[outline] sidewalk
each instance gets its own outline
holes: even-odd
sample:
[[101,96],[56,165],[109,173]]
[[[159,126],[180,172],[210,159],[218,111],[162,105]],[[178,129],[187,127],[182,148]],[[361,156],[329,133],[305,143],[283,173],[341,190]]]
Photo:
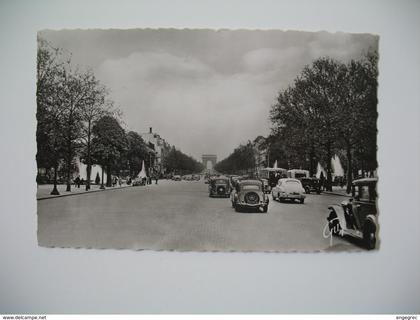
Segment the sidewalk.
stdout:
[[99,192],[109,190],[114,190],[132,186],[124,184],[120,186],[118,185],[114,187],[106,187],[106,189],[100,189],[100,185],[92,184],[90,190],[88,191],[85,190],[86,186],[81,184],[79,189],[73,185],[71,187],[71,191],[69,192],[66,191],[66,185],[57,185],[57,188],[60,194],[61,195],[52,195],[50,194],[53,189],[53,184],[46,184],[44,185],[37,185],[37,200],[41,200],[51,198],[83,194],[95,192]]
[[347,194],[346,191],[346,187],[340,188],[342,187],[336,186],[334,186],[332,187],[333,191],[322,191],[322,193],[327,194],[338,195],[340,196],[351,197],[351,194]]

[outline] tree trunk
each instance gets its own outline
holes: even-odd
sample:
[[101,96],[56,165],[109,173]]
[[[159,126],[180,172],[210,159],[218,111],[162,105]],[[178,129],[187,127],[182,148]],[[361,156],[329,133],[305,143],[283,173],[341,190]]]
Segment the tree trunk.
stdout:
[[102,164],[101,169],[101,184],[100,189],[105,189],[104,182],[104,167]]
[[309,166],[310,175],[311,177],[315,175],[316,174],[315,170],[316,170],[314,161],[315,157],[315,153],[314,146],[312,143],[309,156],[310,168]]
[[86,187],[86,191],[90,190],[91,172],[91,130],[91,121],[89,121],[88,124],[88,128],[87,147],[87,172]]
[[[71,190],[71,164],[72,160],[71,153],[71,146],[69,146],[69,148],[67,160],[67,184],[66,191],[70,192]],[[71,142],[70,143],[71,145]]]
[[58,164],[55,164],[54,169],[54,185],[53,189],[50,194],[53,195],[59,195],[60,193],[58,192],[57,185],[57,178]]
[[106,185],[107,187],[111,187],[112,186],[111,171],[111,167],[109,164],[107,167],[106,165],[107,174],[107,178]]
[[70,112],[68,122],[68,126],[67,131],[68,129],[67,138],[67,184],[66,191],[70,192],[71,190],[71,172],[72,152],[72,145],[71,147],[72,141],[71,131],[72,129],[72,112]]
[[350,143],[347,143],[347,184],[346,193],[351,193],[352,177],[353,166],[352,161],[352,152]]
[[331,144],[329,143],[327,147],[327,165],[326,167],[327,171],[326,190],[327,191],[332,191],[332,174],[331,161],[332,155],[331,148]]

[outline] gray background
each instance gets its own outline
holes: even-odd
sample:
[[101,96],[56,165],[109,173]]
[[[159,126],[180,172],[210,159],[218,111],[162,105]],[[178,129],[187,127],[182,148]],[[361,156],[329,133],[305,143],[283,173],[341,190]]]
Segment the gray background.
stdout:
[[[420,313],[419,211],[418,206],[419,185],[420,55],[420,1],[186,1],[76,1],[0,2],[0,71],[0,167],[2,171],[0,189],[0,313],[16,312],[43,313],[341,313]],[[130,28],[135,27],[289,29],[311,31],[321,30],[380,34],[379,139],[378,143],[381,244],[380,252],[360,253],[288,253],[284,254],[250,253],[188,253],[117,250],[55,249],[38,248],[36,240],[35,160],[35,84],[36,32],[41,29],[82,28]]]

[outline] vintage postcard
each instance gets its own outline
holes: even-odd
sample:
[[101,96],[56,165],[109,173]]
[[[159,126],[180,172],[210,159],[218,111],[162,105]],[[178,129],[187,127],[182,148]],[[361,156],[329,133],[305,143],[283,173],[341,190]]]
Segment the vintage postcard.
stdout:
[[45,247],[71,247],[144,250],[208,251],[308,252],[325,251],[365,251],[379,248],[379,227],[377,213],[377,136],[378,36],[367,34],[262,30],[150,29],[111,30],[43,30],[38,33],[37,50],[37,163],[38,245]]

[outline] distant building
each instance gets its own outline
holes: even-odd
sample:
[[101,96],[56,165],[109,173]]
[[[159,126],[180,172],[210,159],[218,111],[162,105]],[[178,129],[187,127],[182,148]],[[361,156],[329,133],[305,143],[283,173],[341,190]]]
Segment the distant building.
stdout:
[[169,143],[158,134],[153,132],[152,127],[150,127],[149,132],[140,134],[142,138],[151,149],[154,149],[155,157],[154,170],[161,173],[165,173],[165,169],[163,165],[164,158],[168,153],[170,149]]

